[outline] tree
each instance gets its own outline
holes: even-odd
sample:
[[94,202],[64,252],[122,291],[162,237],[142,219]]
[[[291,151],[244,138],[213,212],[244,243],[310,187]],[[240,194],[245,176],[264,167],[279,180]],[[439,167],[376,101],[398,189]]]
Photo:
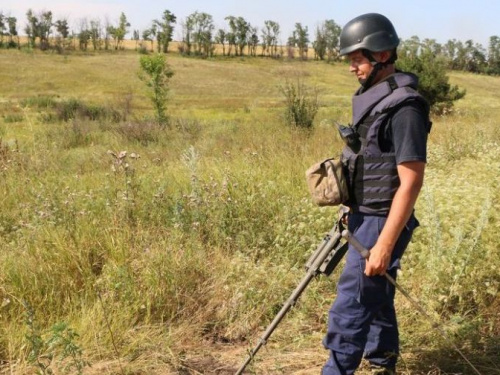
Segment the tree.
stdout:
[[456,39],[451,39],[453,40],[448,40],[446,44],[443,45],[442,52],[448,63],[448,67],[451,69],[454,69],[455,57],[456,59],[457,51],[457,43]]
[[421,44],[420,39],[416,36],[412,36],[410,39],[404,40],[400,43],[399,49],[399,53],[404,55],[407,59],[415,59],[419,56],[421,48]]
[[69,37],[69,27],[68,22],[65,18],[61,20],[57,20],[54,25],[58,34],[56,37],[56,47],[60,53],[61,52],[65,50],[67,38]]
[[140,34],[139,30],[135,29],[133,31],[133,39],[135,42],[135,50],[137,50],[138,45],[140,38]]
[[341,27],[337,24],[336,24],[334,20],[326,20],[324,24],[326,43],[327,60],[329,61],[333,59],[339,59],[339,40],[341,31]]
[[288,41],[288,47],[297,47],[299,51],[299,55],[303,60],[307,59],[308,47],[309,43],[308,26],[303,27],[301,23],[295,23],[295,29],[292,34]]
[[225,56],[225,44],[227,40],[227,34],[225,30],[223,29],[219,29],[216,34],[214,39],[215,43],[221,45],[222,47],[222,55]]
[[14,37],[18,38],[17,39],[17,47],[20,47],[19,38],[17,30],[17,18],[15,17],[7,17],[8,31],[9,29],[8,35],[9,33],[9,47],[16,47],[16,42],[14,42]]
[[246,21],[243,17],[237,17],[236,20],[236,30],[237,28],[236,37],[236,42],[238,46],[239,50],[239,55],[242,56],[244,55],[244,48],[248,43],[248,39],[251,28],[251,27],[250,23]]
[[471,68],[472,66],[473,70],[469,70],[476,73],[480,73],[485,71],[487,68],[487,54],[486,49],[480,44],[475,42],[472,54],[472,60],[471,58],[472,63]]
[[454,58],[451,64],[452,69],[461,70],[478,73],[487,70],[487,65],[486,52],[482,45],[475,43],[471,40],[468,40],[464,42],[450,42],[444,50],[448,53],[449,49],[453,46]]
[[35,47],[36,39],[39,35],[38,36],[39,29],[38,25],[39,23],[38,19],[32,10],[33,9],[28,9],[27,14],[26,12],[27,20],[27,24],[25,28],[25,32],[28,39],[28,44],[29,48],[33,48]]
[[250,23],[246,21],[243,17],[229,16],[225,18],[227,20],[231,30],[231,39],[232,43],[235,47],[235,54],[238,55],[243,56],[245,47],[248,43],[249,34],[251,27]]
[[453,65],[453,69],[458,70],[464,70],[465,66],[466,66],[467,56],[467,52],[462,41],[458,41],[456,44],[456,48],[457,50]]
[[156,26],[156,36],[158,43],[158,52],[168,53],[169,44],[173,39],[173,34],[174,26],[172,25],[176,23],[176,16],[168,10],[165,10],[160,20],[154,20],[153,22]]
[[159,53],[151,56],[142,56],[140,59],[140,64],[141,70],[138,77],[143,81],[150,90],[149,96],[152,101],[155,108],[158,122],[161,126],[168,125],[168,117],[166,113],[166,105],[169,88],[169,80],[174,74],[167,62],[164,54]]
[[500,37],[496,36],[491,36],[489,42],[488,52],[487,69],[488,74],[500,74]]
[[206,13],[195,12],[186,18],[186,22],[188,34],[186,36],[189,38],[185,41],[188,46],[188,55],[191,51],[191,45],[194,45],[196,55],[207,57],[213,55],[213,40],[212,35],[215,28],[212,16]]
[[316,33],[316,39],[313,45],[317,57],[323,61],[326,56],[328,61],[338,58],[339,36],[340,38],[341,27],[336,24],[334,20],[326,20],[317,28]]
[[278,53],[277,50],[280,31],[280,27],[278,23],[274,21],[270,20],[266,20],[264,23],[264,27],[262,30],[262,46],[263,50],[262,52],[264,55],[267,51],[268,56],[277,57]]
[[26,14],[27,18],[27,24],[25,28],[25,32],[27,36],[28,40],[28,45],[31,49],[35,47],[36,39],[39,38],[40,42],[40,47],[43,51],[49,48],[49,38],[53,27],[52,20],[52,11],[43,11],[38,14],[35,14],[32,9],[29,9]]
[[156,34],[156,27],[153,25],[152,27],[143,31],[142,35],[142,39],[145,41],[150,41],[151,45],[151,51],[153,51],[153,48],[154,38]]
[[125,37],[125,36],[129,31],[130,24],[127,20],[126,15],[122,12],[119,19],[119,23],[117,27],[110,25],[106,28],[114,41],[114,45],[115,51],[119,49]]
[[0,47],[2,47],[4,42],[4,37],[7,33],[6,32],[7,28],[6,27],[6,17],[2,14],[4,13],[0,12]]
[[113,31],[113,27],[110,23],[109,19],[106,16],[104,23],[103,30],[103,34],[102,38],[104,46],[104,49],[107,50],[110,48],[110,37],[112,37],[110,31]]
[[237,55],[238,51],[237,52],[236,41],[236,36],[234,32],[228,32],[226,35],[227,40],[228,44],[228,56],[230,56],[233,49],[234,46],[234,54]]
[[78,40],[79,44],[79,49],[83,51],[86,51],[88,47],[89,42],[91,39],[91,31],[89,30],[88,23],[86,19],[81,19],[80,22],[79,31],[77,35]]
[[295,48],[297,44],[297,38],[296,31],[293,31],[291,37],[290,35],[287,41],[287,45],[288,49],[287,48],[288,54],[288,58],[291,59],[295,57]]
[[102,37],[101,39],[102,31],[101,24],[99,19],[95,19],[90,21],[90,28],[88,31],[89,35],[94,51],[102,48]]
[[421,46],[422,51],[425,52],[431,53],[435,55],[442,55],[443,53],[443,48],[441,44],[437,43],[435,39],[431,39],[427,38],[422,41]]
[[181,22],[182,32],[182,42],[179,47],[179,51],[184,55],[189,55],[191,54],[192,42],[194,26],[194,21],[193,17],[187,17],[185,21]]
[[486,63],[487,59],[486,58],[486,52],[481,44],[475,43],[471,40],[466,40],[465,44],[467,52],[467,63],[464,69],[469,72],[478,73],[483,72],[486,68],[487,64]]
[[60,36],[63,40],[69,37],[69,28],[68,21],[65,19],[61,19],[63,20],[57,20],[54,25],[55,25],[56,29]]
[[446,74],[447,62],[446,58],[442,55],[435,55],[430,48],[422,48],[422,44],[416,45],[418,38],[413,37],[410,43],[402,43],[398,51],[399,58],[397,62],[397,67],[404,71],[415,73],[419,78],[419,91],[428,101],[434,113],[439,114],[444,114],[452,110],[453,102],[464,97],[467,91],[461,89],[456,85],[449,84],[449,79]]
[[257,47],[259,43],[258,32],[258,31],[257,27],[250,27],[249,33],[248,44],[249,54],[253,56],[256,56],[257,52]]
[[40,49],[45,50],[50,47],[50,35],[52,31],[52,11],[43,11],[40,15],[39,19],[38,28],[38,35],[40,39]]
[[315,58],[319,58],[320,60],[324,60],[326,53],[326,35],[325,31],[323,27],[318,26],[316,30],[316,37],[314,43],[313,41],[313,46],[315,53]]

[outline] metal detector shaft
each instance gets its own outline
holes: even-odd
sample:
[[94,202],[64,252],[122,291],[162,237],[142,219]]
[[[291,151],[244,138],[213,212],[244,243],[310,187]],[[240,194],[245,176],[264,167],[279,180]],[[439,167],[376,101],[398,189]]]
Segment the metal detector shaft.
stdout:
[[[438,330],[448,343],[452,345],[456,351],[475,372],[476,374],[481,375],[481,374],[477,369],[467,358],[461,351],[454,343],[445,331],[439,325],[422,307],[419,302],[414,299],[410,296],[408,292],[397,283],[393,277],[386,273],[384,275],[389,282],[410,301],[415,308],[431,323],[432,327]],[[368,259],[370,253],[347,229],[342,232],[342,236],[346,241],[352,245],[354,249],[358,251],[364,259]]]
[[258,342],[254,349],[250,352],[248,357],[246,361],[236,373],[236,375],[242,374],[247,366],[252,360],[262,346],[264,346],[271,335],[276,328],[287,313],[294,305],[302,293],[306,288],[315,275],[311,272],[308,272],[283,306],[272,322],[268,327]]
[[310,258],[306,265],[307,273],[298,285],[264,333],[244,363],[236,373],[236,375],[242,375],[245,369],[255,356],[262,346],[266,344],[270,336],[290,309],[293,307],[300,296],[314,277],[321,273],[331,273],[342,257],[345,254],[346,248],[345,244],[341,243],[341,237],[340,228],[341,224],[339,221],[325,237]]

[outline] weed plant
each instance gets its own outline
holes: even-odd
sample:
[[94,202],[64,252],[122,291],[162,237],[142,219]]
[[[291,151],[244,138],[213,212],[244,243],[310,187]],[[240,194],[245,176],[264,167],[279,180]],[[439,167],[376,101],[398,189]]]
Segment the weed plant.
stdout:
[[303,83],[301,79],[298,79],[296,83],[288,82],[285,83],[281,90],[285,98],[285,121],[288,125],[304,128],[312,128],[314,119],[318,111],[318,101],[317,92],[313,92]]

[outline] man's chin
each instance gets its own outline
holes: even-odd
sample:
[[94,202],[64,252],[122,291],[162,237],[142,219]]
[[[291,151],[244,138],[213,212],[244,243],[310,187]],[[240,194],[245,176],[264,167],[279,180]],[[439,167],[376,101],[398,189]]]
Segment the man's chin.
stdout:
[[361,86],[364,86],[365,85],[367,81],[366,79],[358,78],[358,82],[359,82]]

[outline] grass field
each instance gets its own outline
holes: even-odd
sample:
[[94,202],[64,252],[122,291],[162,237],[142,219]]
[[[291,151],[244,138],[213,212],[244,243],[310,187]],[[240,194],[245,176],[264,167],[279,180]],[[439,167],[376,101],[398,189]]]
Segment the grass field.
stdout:
[[[332,121],[349,122],[350,98],[357,85],[343,64],[247,58],[200,60],[171,55],[167,58],[174,72],[168,106],[171,128],[159,128],[151,119],[155,116],[143,83],[138,79],[139,55],[132,52],[59,55],[20,51],[0,51],[0,185],[3,190],[0,223],[0,373],[11,374],[201,374],[233,374],[304,274],[303,263],[332,225],[336,210],[313,207],[306,190],[304,171],[317,160],[340,153],[341,144]],[[456,103],[453,115],[433,118],[425,185],[416,207],[421,224],[404,258],[400,282],[443,327],[454,340],[448,343],[400,294],[397,298],[402,344],[400,374],[473,374],[452,348],[457,345],[483,374],[500,374],[499,232],[500,226],[500,78],[450,72],[451,82],[467,89],[467,97]],[[261,374],[318,374],[327,354],[321,346],[328,308],[333,300],[338,270],[329,278],[315,280],[260,353],[248,373]],[[279,85],[299,79],[318,90],[320,106],[312,132],[294,130],[283,123],[284,102]],[[87,114],[64,120],[69,110],[78,107]]]

